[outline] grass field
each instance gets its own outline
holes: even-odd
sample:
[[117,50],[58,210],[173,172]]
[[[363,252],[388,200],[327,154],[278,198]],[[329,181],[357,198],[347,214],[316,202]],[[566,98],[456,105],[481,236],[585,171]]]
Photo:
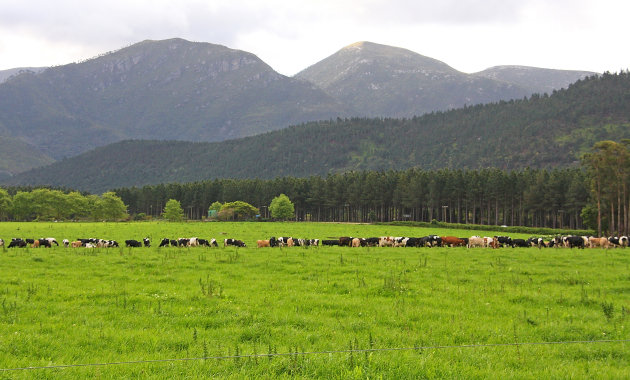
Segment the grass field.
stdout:
[[[272,378],[626,378],[630,377],[630,342],[571,343],[547,345],[502,345],[498,344],[617,340],[630,340],[627,324],[630,320],[630,250],[411,248],[255,248],[255,240],[277,235],[324,239],[341,236],[421,236],[429,234],[468,236],[477,232],[388,226],[300,223],[153,223],[0,223],[0,237],[8,241],[12,237],[101,238],[121,241],[151,236],[154,248],[76,249],[0,249],[0,369],[193,358],[317,352],[313,354],[134,363],[31,370],[0,371],[0,378]],[[159,238],[195,237],[221,239],[228,237],[245,240],[249,248],[156,248]],[[356,350],[428,347],[420,350],[360,351]]]

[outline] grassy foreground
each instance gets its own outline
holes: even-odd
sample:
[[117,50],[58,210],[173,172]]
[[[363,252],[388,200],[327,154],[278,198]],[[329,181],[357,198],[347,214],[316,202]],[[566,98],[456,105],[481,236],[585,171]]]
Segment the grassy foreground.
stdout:
[[[461,346],[415,350],[326,353],[307,355],[196,360],[13,371],[0,371],[0,378],[273,378],[566,378],[626,378],[630,376],[630,342],[471,347],[464,345],[630,339],[626,325],[630,319],[630,250],[622,250],[414,248],[344,248],[340,247],[255,249],[255,240],[279,235],[325,239],[338,236],[422,236],[430,233],[460,235],[463,231],[431,230],[412,227],[289,223],[152,223],[106,224],[0,223],[0,236],[7,241],[12,237],[101,238],[121,240],[151,236],[155,247],[130,249],[0,249],[0,369],[24,367],[278,353],[440,346]],[[159,237],[243,238],[249,248],[156,248]]]

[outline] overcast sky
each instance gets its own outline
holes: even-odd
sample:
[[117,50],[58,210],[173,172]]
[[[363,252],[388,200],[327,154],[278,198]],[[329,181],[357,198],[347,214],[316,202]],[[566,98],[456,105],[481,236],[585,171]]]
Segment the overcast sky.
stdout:
[[328,56],[345,46],[358,41],[368,41],[405,48],[442,61],[463,72],[476,72],[495,65],[523,65],[549,68],[615,72],[630,67],[630,51],[626,44],[630,33],[627,24],[630,13],[630,0],[366,0],[114,0],[102,1],[80,0],[0,0],[0,70],[18,67],[60,65],[85,59],[148,39],[156,40],[178,37],[193,41],[216,43],[254,53],[281,74],[292,75]]

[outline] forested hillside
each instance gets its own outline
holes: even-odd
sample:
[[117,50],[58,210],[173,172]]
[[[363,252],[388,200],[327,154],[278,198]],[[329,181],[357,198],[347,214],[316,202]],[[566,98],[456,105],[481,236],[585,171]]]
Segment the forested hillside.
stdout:
[[597,141],[609,139],[616,140],[630,137],[630,72],[590,77],[549,96],[534,96],[524,99],[471,107],[445,112],[437,112],[409,119],[341,119],[305,124],[257,136],[217,143],[193,143],[166,141],[127,141],[110,145],[52,165],[16,176],[5,183],[12,184],[43,184],[99,192],[118,187],[173,182],[185,182],[216,178],[273,178],[287,175],[301,177],[359,170],[379,170],[412,168],[433,169],[445,168],[470,169],[494,167],[504,169],[565,167],[576,166],[581,155]]

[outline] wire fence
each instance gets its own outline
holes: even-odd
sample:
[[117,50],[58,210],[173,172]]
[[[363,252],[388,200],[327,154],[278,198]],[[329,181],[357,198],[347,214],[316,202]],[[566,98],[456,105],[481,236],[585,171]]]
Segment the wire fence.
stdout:
[[494,343],[484,344],[416,346],[412,347],[382,348],[315,351],[260,354],[229,355],[221,356],[210,356],[191,358],[182,358],[160,359],[127,361],[94,363],[71,364],[63,365],[38,366],[15,368],[0,368],[0,372],[17,371],[36,370],[57,369],[79,367],[88,367],[122,365],[176,362],[208,360],[249,359],[280,357],[331,354],[358,353],[372,353],[402,351],[414,351],[444,349],[465,349],[520,346],[566,345],[571,344],[622,343],[630,342],[630,339],[623,339],[619,340],[587,340],[571,341],[537,342]]

